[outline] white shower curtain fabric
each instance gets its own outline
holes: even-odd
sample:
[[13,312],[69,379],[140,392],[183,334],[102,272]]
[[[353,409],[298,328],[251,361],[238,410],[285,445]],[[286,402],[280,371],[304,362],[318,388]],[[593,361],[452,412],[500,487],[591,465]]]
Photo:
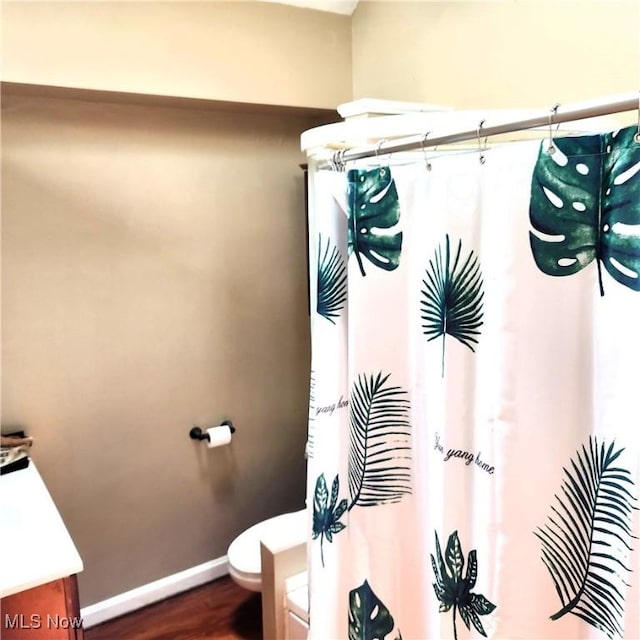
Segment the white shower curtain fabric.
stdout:
[[553,154],[545,140],[512,143],[486,150],[482,163],[477,153],[441,153],[427,167],[421,155],[394,165],[352,163],[346,171],[312,170],[310,197],[310,244],[312,283],[312,357],[307,504],[309,508],[310,640],[419,640],[447,638],[561,639],[640,638],[640,577],[639,521],[640,419],[638,397],[640,362],[640,147],[629,130],[556,140]]

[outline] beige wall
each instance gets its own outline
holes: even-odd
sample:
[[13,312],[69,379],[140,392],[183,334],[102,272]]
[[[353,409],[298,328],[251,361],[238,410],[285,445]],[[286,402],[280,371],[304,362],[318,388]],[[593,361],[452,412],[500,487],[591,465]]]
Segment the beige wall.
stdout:
[[116,1],[103,2],[9,1],[2,2],[2,79],[6,81],[102,90],[256,103],[335,109],[336,105],[351,99],[351,17],[262,2]]
[[[255,2],[2,2],[2,81],[37,86],[28,90],[5,84],[2,100],[2,428],[24,427],[38,439],[33,455],[84,560],[79,592],[84,606],[225,554],[231,538],[258,519],[303,506],[309,361],[304,205],[299,135],[317,122],[304,114],[351,99],[350,17]],[[231,447],[211,451],[187,438],[192,424],[211,425],[228,416],[239,428]],[[205,101],[235,102],[235,113],[225,113]],[[277,113],[249,104],[303,107]],[[50,91],[47,86],[96,90],[92,93]],[[139,100],[114,92],[172,97]]]
[[640,3],[636,0],[568,0],[550,0],[465,2],[461,1],[418,2],[361,0],[353,16],[353,76],[354,98],[368,97],[427,102],[468,109],[529,107],[538,108],[636,90],[640,84]]
[[[302,117],[253,115],[4,95],[2,107],[2,427],[23,426],[36,438],[33,456],[86,563],[79,582],[83,606],[225,554],[232,537],[259,519],[303,506],[309,353],[305,251],[306,241],[299,133],[312,124]],[[211,450],[187,437],[192,424],[210,425],[225,417],[232,418],[238,430],[230,447]]]

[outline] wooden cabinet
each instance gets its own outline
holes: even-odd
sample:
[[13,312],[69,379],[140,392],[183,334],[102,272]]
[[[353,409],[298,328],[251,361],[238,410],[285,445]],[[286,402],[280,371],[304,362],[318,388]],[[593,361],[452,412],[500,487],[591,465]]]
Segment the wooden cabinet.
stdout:
[[80,614],[77,585],[77,579],[74,574],[6,597],[0,600],[0,609],[2,620],[0,624],[0,639],[5,640],[83,640],[84,636]]
[[76,574],[83,569],[82,561],[53,501],[35,466],[32,462],[28,467],[0,476],[0,539],[2,543],[0,553],[0,640],[83,640],[83,634],[79,606]]

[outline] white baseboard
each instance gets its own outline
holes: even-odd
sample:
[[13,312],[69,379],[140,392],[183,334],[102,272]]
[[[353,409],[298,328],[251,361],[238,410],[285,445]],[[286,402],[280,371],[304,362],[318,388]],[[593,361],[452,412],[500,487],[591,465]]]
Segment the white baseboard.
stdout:
[[133,611],[224,576],[228,574],[228,568],[227,555],[141,586],[134,589],[88,606],[81,609],[81,615],[85,629],[95,626],[101,623]]

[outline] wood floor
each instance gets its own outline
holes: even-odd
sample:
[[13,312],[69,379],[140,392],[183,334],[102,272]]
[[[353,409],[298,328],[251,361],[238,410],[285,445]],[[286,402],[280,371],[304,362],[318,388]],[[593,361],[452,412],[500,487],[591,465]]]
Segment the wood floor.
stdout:
[[261,623],[261,605],[260,594],[247,591],[238,587],[230,578],[226,577],[92,628],[85,631],[85,640],[262,640]]

